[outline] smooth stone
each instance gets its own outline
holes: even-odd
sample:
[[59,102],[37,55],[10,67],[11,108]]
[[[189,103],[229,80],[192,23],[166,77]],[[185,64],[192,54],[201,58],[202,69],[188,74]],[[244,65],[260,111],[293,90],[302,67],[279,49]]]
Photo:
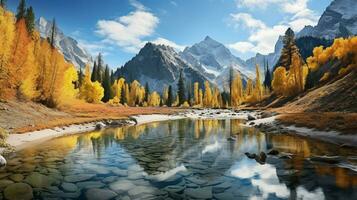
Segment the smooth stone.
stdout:
[[216,193],[212,195],[216,198],[214,199],[221,200],[228,200],[237,199],[232,193],[226,192],[224,193]]
[[61,187],[64,191],[69,192],[75,192],[79,189],[78,188],[75,184],[71,183],[63,182],[61,185]]
[[212,188],[210,187],[206,187],[202,188],[198,188],[192,189],[194,188],[189,188],[185,190],[185,194],[190,197],[198,199],[212,199]]
[[0,180],[0,188],[3,188],[9,185],[14,183],[14,182],[10,180],[4,179],[5,180]]
[[2,179],[12,174],[8,173],[1,173],[0,175],[0,179]]
[[105,189],[91,188],[93,189],[89,189],[86,193],[86,198],[89,200],[109,200],[117,196],[118,195],[114,192],[110,190],[106,189]]
[[64,180],[67,182],[79,182],[88,180],[94,177],[96,175],[92,174],[80,174],[76,175],[69,175],[64,177]]
[[256,118],[249,114],[248,113],[247,118],[249,121],[254,120],[256,120]]
[[117,175],[120,176],[127,176],[128,175],[128,171],[127,170],[117,169],[112,169],[112,172]]
[[149,194],[153,193],[154,190],[152,188],[144,186],[136,186],[136,187],[128,191],[129,196],[133,198],[134,199],[138,199],[140,198],[145,199],[141,197],[141,196],[145,194]]
[[271,155],[278,155],[279,153],[279,151],[274,149],[271,150],[266,154]]
[[40,188],[46,188],[51,186],[55,181],[55,180],[49,177],[39,173],[35,172],[34,172],[27,176],[26,179],[23,181],[29,184],[33,187]]
[[16,182],[21,182],[24,178],[25,177],[21,174],[13,174],[9,176],[10,179]]
[[4,193],[5,198],[9,200],[28,200],[33,199],[33,191],[30,185],[29,185],[25,183],[14,183],[5,188]]
[[126,192],[136,187],[133,183],[132,181],[126,180],[120,180],[110,184],[109,187],[112,190],[116,192],[121,193]]
[[111,176],[104,178],[102,181],[102,182],[107,183],[111,183],[117,180],[118,177],[116,176]]
[[200,179],[199,179],[195,177],[189,177],[185,179],[188,180],[188,181],[198,185],[202,185],[206,183],[207,183],[207,181]]
[[221,193],[228,189],[232,186],[232,184],[228,182],[223,182],[223,183],[213,186],[213,192],[216,193]]
[[94,188],[100,188],[105,186],[105,184],[104,184],[99,181],[86,181],[84,182],[80,182],[76,183],[77,186],[82,189],[83,188],[87,189]]
[[181,193],[184,189],[184,187],[182,186],[175,185],[172,185],[165,187],[164,191],[165,190],[168,192]]

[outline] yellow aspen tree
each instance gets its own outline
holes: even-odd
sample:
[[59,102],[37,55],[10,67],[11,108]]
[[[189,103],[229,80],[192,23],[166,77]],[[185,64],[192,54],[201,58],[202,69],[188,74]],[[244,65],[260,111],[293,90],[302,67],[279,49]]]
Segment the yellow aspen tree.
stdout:
[[203,104],[205,107],[211,107],[212,105],[212,93],[209,82],[207,81],[206,80],[204,84],[205,86],[205,91],[204,95]]
[[4,8],[0,7],[0,61],[0,86],[1,84],[0,91],[0,98],[6,98],[7,95],[9,91],[8,90],[7,80],[9,77],[9,65],[12,54],[12,47],[15,35],[15,31],[14,18],[11,12],[6,11]]
[[255,98],[253,98],[257,101],[260,101],[262,98],[262,91],[263,93],[262,87],[260,75],[260,69],[258,64],[256,64],[256,81],[254,90],[254,94]]
[[198,105],[201,107],[203,104],[203,93],[202,89],[199,89],[199,98],[198,96],[199,101]]
[[89,65],[86,65],[85,72],[84,76],[83,83],[80,89],[80,97],[89,103],[96,103],[100,102],[104,95],[104,90],[100,83],[96,81],[95,83],[91,82],[91,76],[90,69]]
[[24,77],[19,75],[27,75],[31,67],[28,59],[29,55],[29,46],[31,42],[30,38],[27,31],[25,20],[21,18],[16,24],[16,33],[13,42],[10,62],[8,66],[8,72],[7,74],[8,78],[7,80],[10,96],[14,97],[21,84],[21,82]]
[[140,83],[136,80],[134,80],[130,85],[130,97],[129,102],[128,100],[130,106],[135,106],[137,102],[138,104],[139,99],[140,91],[141,93],[140,88],[141,90],[140,85]]
[[126,102],[129,106],[130,105],[129,102],[131,101],[130,97],[131,99],[130,92],[129,85],[127,82],[125,85],[125,96]]
[[166,104],[168,97],[169,93],[168,95],[168,88],[166,85],[163,90],[163,102],[166,106]]
[[272,87],[274,92],[278,95],[284,95],[285,93],[285,89],[287,82],[286,68],[282,66],[279,67],[275,69],[273,78],[272,83]]
[[243,86],[241,77],[239,73],[237,73],[234,78],[232,84],[232,99],[231,97],[232,102],[232,106],[235,107],[239,106],[241,103],[243,99]]
[[74,99],[76,99],[77,96],[79,91],[80,90],[76,89],[74,83],[78,81],[78,74],[76,69],[72,64],[64,73],[63,75],[64,79],[60,92],[59,100],[59,104],[68,104],[72,103]]
[[247,97],[251,96],[253,92],[253,84],[251,79],[248,79],[246,87],[246,92],[245,92]]
[[199,84],[200,83],[196,82],[194,84],[194,105],[199,105],[200,104],[199,99]]
[[160,105],[160,95],[155,91],[153,92],[149,95],[148,101],[148,105],[150,106],[154,106],[155,107]]

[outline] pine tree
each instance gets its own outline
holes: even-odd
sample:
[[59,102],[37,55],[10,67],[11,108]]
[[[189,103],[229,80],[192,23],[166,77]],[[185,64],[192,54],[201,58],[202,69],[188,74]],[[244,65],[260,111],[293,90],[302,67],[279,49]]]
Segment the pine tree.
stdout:
[[97,81],[97,64],[95,60],[94,63],[91,76],[91,81],[93,82]]
[[56,38],[57,31],[56,26],[56,22],[54,18],[53,20],[51,30],[50,44],[53,49],[55,48]]
[[101,53],[99,53],[98,58],[97,64],[96,75],[96,80],[101,83],[103,82],[103,71],[104,65],[103,67],[104,63],[103,58]]
[[25,18],[26,12],[26,5],[25,0],[20,0],[19,4],[17,8],[17,12],[16,17],[17,23],[20,19]]
[[123,105],[127,103],[126,95],[125,90],[125,84],[123,84],[122,87],[120,97],[120,101]]
[[27,29],[29,34],[32,35],[35,28],[35,14],[34,16],[33,8],[30,6],[26,11],[25,21],[26,23]]
[[185,82],[182,70],[180,72],[178,84],[178,92],[177,92],[179,100],[179,105],[181,105],[186,101],[185,90]]
[[81,87],[83,83],[83,79],[84,75],[81,66],[80,69],[78,73],[78,88],[80,88]]
[[270,89],[271,91],[271,81],[272,81],[271,77],[271,73],[269,67],[268,62],[266,62],[265,75],[264,86]]
[[111,86],[115,81],[115,78],[113,70],[111,70],[110,77],[110,82]]
[[0,0],[0,7],[4,8],[5,10],[6,6],[6,0]]
[[104,95],[102,100],[103,102],[107,102],[113,97],[113,93],[111,88],[110,79],[110,74],[108,64],[105,69],[105,73],[104,73],[102,85],[104,89]]
[[146,82],[145,87],[145,96],[144,101],[147,102],[148,102],[148,99],[150,94],[150,90],[148,82]]
[[167,106],[170,107],[172,106],[173,100],[172,86],[170,85],[169,84],[168,93]]
[[299,50],[295,43],[295,35],[292,29],[290,28],[289,27],[285,33],[283,44],[284,42],[284,45],[282,51],[281,50],[281,55],[275,67],[276,68],[279,66],[284,66],[288,71],[292,62],[292,57],[294,53],[299,53]]
[[229,73],[229,105],[232,105],[232,87],[234,76],[234,72],[233,67],[231,67]]

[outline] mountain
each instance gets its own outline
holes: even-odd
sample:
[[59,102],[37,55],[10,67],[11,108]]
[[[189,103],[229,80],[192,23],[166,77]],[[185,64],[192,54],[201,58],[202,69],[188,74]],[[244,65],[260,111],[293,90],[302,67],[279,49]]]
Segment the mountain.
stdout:
[[[56,27],[57,31],[56,38],[56,47],[62,52],[64,56],[67,61],[73,63],[77,68],[82,67],[84,67],[87,63],[92,61],[91,55],[82,47],[80,46],[76,40],[70,37],[65,35],[58,27]],[[46,38],[50,37],[51,33],[52,22],[48,21],[45,18],[41,17],[36,21],[35,26],[36,24],[36,29],[39,31],[42,38]]]
[[247,60],[246,61],[246,65],[248,69],[252,71],[255,70],[255,66],[257,63],[260,67],[261,71],[262,74],[264,71],[263,67],[265,66],[265,63],[268,63],[269,68],[272,69],[273,67],[277,62],[281,54],[281,51],[283,47],[283,36],[279,36],[279,37],[275,45],[274,52],[271,53],[267,55],[265,55],[258,53],[253,57]]
[[313,27],[311,26],[306,26],[298,35],[298,37],[307,36],[311,36],[319,38],[332,39],[339,37],[346,37],[357,34],[357,4],[356,0],[334,0],[326,9],[319,20],[317,25]]
[[181,69],[185,76],[187,82],[199,82],[202,87],[205,80],[206,80],[205,76],[196,69],[193,68],[181,59],[180,55],[171,47],[163,45],[157,45],[149,42],[142,48],[138,54],[129,61],[121,68],[118,69],[115,74],[118,78],[119,76],[125,77],[129,81],[138,80],[141,84],[149,83],[151,89],[162,93],[164,86],[172,85],[175,90],[176,86],[179,76]]
[[185,50],[179,54],[183,59],[193,67],[201,71],[206,75],[208,79],[213,80],[218,77],[224,70],[224,69],[232,67],[237,70],[245,76],[254,76],[254,73],[251,71],[246,69],[245,61],[241,59],[234,56],[230,51],[230,50],[220,43],[208,36],[206,36],[204,40],[190,47],[185,48]]

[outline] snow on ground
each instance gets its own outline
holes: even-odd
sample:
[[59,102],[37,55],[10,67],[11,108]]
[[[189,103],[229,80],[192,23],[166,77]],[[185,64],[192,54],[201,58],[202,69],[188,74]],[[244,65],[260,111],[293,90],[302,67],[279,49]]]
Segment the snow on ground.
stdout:
[[284,128],[295,132],[299,135],[306,136],[326,141],[334,143],[339,143],[352,144],[353,146],[357,146],[357,138],[353,135],[351,135],[343,134],[337,131],[321,131],[305,127],[287,126],[284,127]]
[[137,124],[143,124],[152,122],[163,121],[172,120],[183,119],[184,117],[185,116],[177,115],[170,115],[156,114],[152,114],[150,115],[139,115],[131,117],[134,118],[136,120]]

